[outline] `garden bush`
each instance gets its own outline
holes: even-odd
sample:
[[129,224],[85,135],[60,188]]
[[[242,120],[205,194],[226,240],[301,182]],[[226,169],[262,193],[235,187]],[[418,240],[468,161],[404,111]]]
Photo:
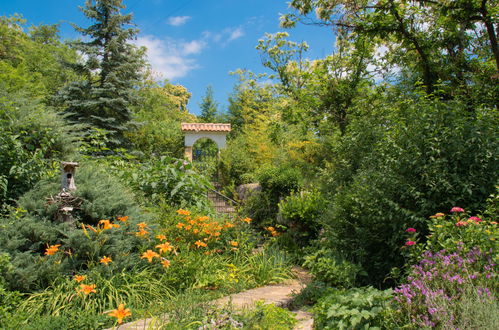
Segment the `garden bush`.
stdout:
[[366,275],[361,266],[342,259],[329,249],[319,249],[314,252],[304,257],[304,261],[303,266],[310,270],[314,277],[318,281],[323,282],[332,287],[349,288],[354,286],[360,282],[359,278]]
[[314,314],[314,327],[321,329],[364,329],[387,328],[386,325],[390,322],[392,311],[390,307],[392,295],[392,290],[381,291],[371,287],[361,287],[363,288],[343,289],[331,289],[318,301],[313,310]]
[[315,190],[309,191],[293,192],[278,203],[280,215],[277,219],[279,223],[285,227],[285,232],[280,236],[279,241],[281,245],[291,249],[298,250],[310,244],[312,240],[316,239],[319,233],[321,226],[319,220],[326,207],[326,202],[320,193]]
[[254,225],[259,226],[271,224],[275,223],[277,215],[279,210],[278,205],[280,200],[291,194],[292,191],[298,191],[302,184],[302,177],[299,170],[286,164],[278,166],[272,166],[261,169],[257,178],[261,186],[261,192],[255,194],[251,196],[245,205],[244,212],[248,214],[254,221]]
[[[497,253],[499,232],[495,219],[482,216],[470,216],[463,208],[453,207],[448,214],[438,213],[430,217],[429,234],[426,242],[417,240],[417,230],[411,227],[406,230],[408,238],[403,248],[410,264],[406,282],[395,289],[396,299],[399,305],[398,321],[402,323],[411,323],[416,327],[491,329],[498,323],[497,313],[499,288],[497,279],[499,258]],[[493,204],[495,195],[488,201]]]
[[[496,155],[498,146],[497,129],[497,115],[492,109],[480,108],[471,113],[467,112],[464,104],[457,102],[443,102],[433,99],[395,100],[389,109],[371,109],[368,117],[353,117],[349,130],[343,138],[342,147],[334,150],[329,170],[325,170],[323,188],[330,203],[322,221],[325,225],[325,243],[345,258],[359,264],[367,271],[369,283],[387,286],[394,283],[386,279],[391,269],[404,263],[399,247],[403,241],[403,228],[415,227],[424,235],[427,231],[425,219],[437,210],[444,210],[450,205],[461,205],[472,211],[483,209],[488,195],[493,192],[498,181],[499,165]],[[358,144],[367,143],[363,150]],[[352,140],[353,151],[349,149]]]
[[182,160],[163,156],[158,158],[151,158],[146,162],[135,165],[137,166],[125,167],[115,172],[123,181],[128,183],[130,187],[144,196],[149,199],[150,203],[166,202],[174,207],[179,207],[190,208],[194,207],[206,211],[210,207],[206,196],[208,189],[213,188],[211,183],[208,178],[194,170],[191,164]]

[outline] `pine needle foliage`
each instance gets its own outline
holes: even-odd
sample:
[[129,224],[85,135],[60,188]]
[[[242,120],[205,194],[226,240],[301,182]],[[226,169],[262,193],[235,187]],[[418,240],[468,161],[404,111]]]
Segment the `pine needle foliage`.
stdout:
[[123,140],[123,132],[132,119],[131,106],[137,101],[136,87],[142,76],[143,58],[143,52],[129,42],[139,33],[137,29],[130,27],[132,20],[132,14],[122,14],[121,10],[125,8],[121,0],[88,0],[81,10],[87,18],[91,19],[95,23],[86,28],[74,25],[74,27],[87,41],[80,40],[73,43],[73,47],[82,54],[82,62],[75,65],[75,70],[86,77],[80,81],[74,81],[61,91],[60,96],[67,105],[70,120],[75,122],[86,123],[94,127],[111,131],[115,143]]

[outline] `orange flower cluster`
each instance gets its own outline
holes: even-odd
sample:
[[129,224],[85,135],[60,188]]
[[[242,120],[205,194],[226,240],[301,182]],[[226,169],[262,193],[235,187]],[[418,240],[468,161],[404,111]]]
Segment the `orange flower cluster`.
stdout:
[[270,234],[274,237],[278,236],[279,234],[275,229],[274,227],[270,226],[268,227],[263,228],[271,233]]
[[252,219],[248,217],[247,217],[243,219],[242,220],[242,221],[249,224],[250,222],[251,224]]
[[144,237],[148,235],[150,233],[144,229],[147,227],[147,224],[143,222],[140,223],[136,225],[139,227],[139,231],[134,234],[139,237]]
[[121,226],[118,224],[114,224],[109,221],[111,220],[106,219],[104,220],[100,220],[98,224],[99,224],[99,228],[102,230],[105,230],[114,228],[118,228]]
[[57,251],[58,253],[58,249],[61,245],[59,244],[55,244],[57,245],[51,245],[46,248],[45,255],[54,255]]

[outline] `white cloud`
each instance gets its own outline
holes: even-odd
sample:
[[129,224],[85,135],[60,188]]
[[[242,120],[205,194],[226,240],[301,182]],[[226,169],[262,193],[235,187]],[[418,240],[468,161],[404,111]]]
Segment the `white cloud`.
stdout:
[[151,66],[154,73],[159,76],[158,79],[172,79],[184,77],[191,71],[199,67],[195,59],[187,57],[188,55],[197,54],[206,46],[205,42],[196,40],[187,42],[171,39],[164,40],[154,36],[148,35],[138,37],[135,43],[138,46],[143,46],[147,48],[147,59]]
[[187,43],[185,43],[181,46],[183,47],[182,51],[184,55],[195,54],[196,54],[200,53],[202,49],[206,46],[206,42],[202,40],[194,40]]
[[191,17],[189,16],[171,16],[173,17],[169,17],[167,21],[168,24],[174,26],[179,26],[184,25],[187,21],[191,19]]
[[229,34],[228,40],[227,41],[229,42],[237,39],[243,36],[244,36],[244,30],[243,32],[242,28],[239,27],[235,29],[234,29],[231,31],[230,29],[228,30]]
[[245,35],[244,31],[242,27],[231,27],[227,28],[219,32],[204,31],[202,35],[204,39],[213,42],[220,44],[223,46],[225,46],[229,43],[244,36]]

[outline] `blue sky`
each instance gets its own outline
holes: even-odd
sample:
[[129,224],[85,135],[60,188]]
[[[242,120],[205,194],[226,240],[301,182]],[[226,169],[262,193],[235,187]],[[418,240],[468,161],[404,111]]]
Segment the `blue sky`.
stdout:
[[[215,98],[223,111],[227,106],[227,100],[237,79],[228,73],[239,68],[251,70],[256,73],[268,72],[261,64],[260,56],[255,47],[265,33],[275,33],[282,30],[279,26],[279,15],[289,11],[286,0],[124,0],[127,7],[124,12],[133,12],[135,23],[141,31],[136,42],[149,48],[149,59],[158,80],[169,79],[171,83],[183,85],[193,94],[188,106],[190,112],[199,114],[199,105],[208,85],[213,87]],[[0,15],[9,16],[15,13],[21,14],[31,25],[60,23],[61,35],[63,39],[73,39],[79,37],[69,23],[75,23],[81,26],[88,26],[91,22],[85,18],[77,6],[84,6],[84,0],[0,0]],[[311,59],[321,58],[331,53],[333,48],[334,36],[330,28],[324,27],[298,25],[295,29],[286,30],[290,35],[290,39],[298,42],[305,41],[311,46],[307,56]]]

